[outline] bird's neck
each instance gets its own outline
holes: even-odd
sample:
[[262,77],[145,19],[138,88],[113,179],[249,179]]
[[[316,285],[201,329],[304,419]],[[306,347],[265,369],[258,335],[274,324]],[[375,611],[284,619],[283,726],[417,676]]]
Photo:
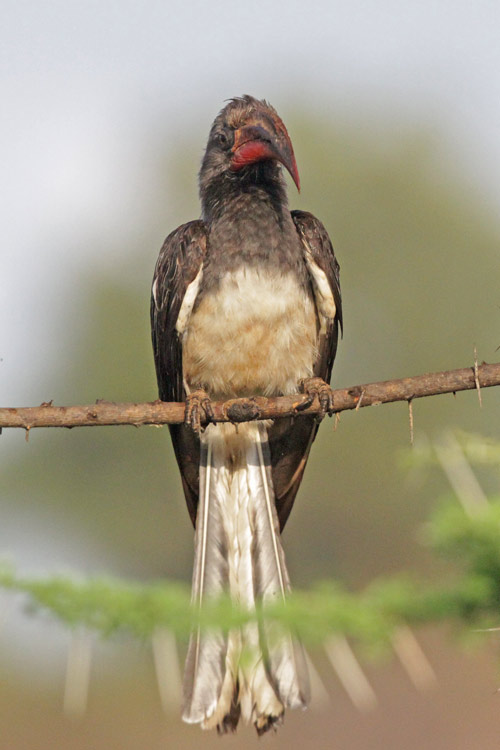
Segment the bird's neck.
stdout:
[[280,170],[275,164],[258,163],[237,173],[231,172],[226,172],[214,178],[207,184],[203,185],[200,194],[202,206],[202,217],[209,225],[227,217],[236,219],[241,209],[246,208],[248,213],[254,208],[261,210],[267,207],[267,212],[274,214],[278,221],[289,213],[286,187]]
[[303,273],[302,249],[283,190],[280,185],[277,190],[261,184],[252,184],[243,189],[230,191],[213,213],[204,216],[208,230],[208,259],[205,265],[203,286],[208,289],[211,285],[217,285],[224,274],[236,272],[241,268],[258,268],[262,271],[267,270],[273,273],[277,267],[284,273],[291,270],[302,279]]
[[253,267],[273,271],[277,268],[292,271],[302,279],[303,272],[302,250],[288,205],[285,184],[278,166],[261,163],[243,173],[226,173],[218,183],[214,180],[204,186],[202,192],[203,217],[208,229],[208,256],[212,261],[205,264],[202,292],[217,284],[224,274],[236,272],[242,267],[248,268]]

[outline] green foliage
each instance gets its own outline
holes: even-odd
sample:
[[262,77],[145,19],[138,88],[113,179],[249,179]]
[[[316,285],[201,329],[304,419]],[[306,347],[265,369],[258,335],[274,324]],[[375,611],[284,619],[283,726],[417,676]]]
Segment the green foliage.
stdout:
[[497,586],[500,586],[500,498],[492,498],[489,506],[481,510],[472,518],[466,515],[463,509],[455,505],[445,506],[437,512],[427,530],[426,535],[433,548],[455,560],[463,567],[473,571],[479,575],[487,577],[497,581]]
[[[201,610],[191,607],[188,586],[176,582],[164,581],[143,585],[110,578],[95,578],[81,583],[70,578],[57,577],[41,580],[20,576],[7,566],[0,568],[0,587],[24,593],[30,606],[47,611],[71,627],[84,626],[108,637],[124,631],[141,639],[149,637],[159,628],[169,628],[184,640],[193,627],[229,629],[261,617],[298,631],[304,641],[312,645],[320,643],[333,633],[342,633],[373,652],[389,644],[395,628],[401,624],[418,625],[447,620],[467,628],[493,626],[500,622],[500,498],[495,498],[471,516],[457,502],[442,504],[427,523],[423,537],[434,552],[454,562],[454,571],[446,582],[438,586],[409,576],[400,576],[377,580],[358,593],[348,592],[336,582],[321,582],[308,591],[295,591],[285,603],[277,602],[253,613],[236,607],[226,598],[211,602]],[[486,443],[488,450],[496,447],[491,440]],[[475,435],[472,443],[477,447],[480,441]],[[421,464],[421,455],[417,453],[416,461]],[[428,462],[433,462],[429,451]]]

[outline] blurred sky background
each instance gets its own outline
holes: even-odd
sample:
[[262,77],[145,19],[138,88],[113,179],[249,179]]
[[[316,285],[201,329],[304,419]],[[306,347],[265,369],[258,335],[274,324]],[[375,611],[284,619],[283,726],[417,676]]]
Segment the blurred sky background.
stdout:
[[[3,0],[0,9],[0,210],[2,234],[0,276],[0,405],[29,406],[54,398],[56,403],[86,403],[98,398],[136,401],[156,398],[148,319],[150,281],[160,244],[173,227],[198,215],[196,174],[211,122],[227,98],[246,93],[268,99],[283,117],[294,143],[303,188],[300,197],[290,190],[291,205],[313,211],[327,224],[341,264],[346,326],[334,378],[338,386],[470,365],[476,344],[480,360],[495,361],[500,340],[500,221],[497,210],[500,187],[500,11],[498,3],[437,1],[307,2],[36,2]],[[20,570],[43,573],[62,569],[111,572],[132,578],[191,577],[191,533],[165,431],[102,428],[98,431],[34,431],[27,445],[21,432],[3,431],[0,545]],[[415,530],[438,493],[447,492],[445,480],[405,482],[397,465],[396,452],[408,444],[408,423],[403,405],[345,415],[332,445],[331,427],[323,427],[284,539],[293,581],[304,587],[320,577],[338,576],[352,587],[413,565],[436,576],[425,553],[418,550]],[[0,694],[6,748],[108,748],[216,746],[218,740],[181,725],[177,712],[166,719],[161,715],[149,658],[135,645],[100,647],[92,682],[89,715],[79,724],[67,723],[60,712],[67,634],[51,621],[10,614],[0,637],[0,661],[7,676]],[[497,684],[487,656],[463,657],[433,632],[424,637],[442,673],[443,687],[431,697],[415,696],[392,667],[374,675],[383,706],[370,718],[360,720],[337,685],[328,715],[292,716],[274,741],[275,747],[418,748],[497,748]],[[490,391],[480,414],[474,393],[414,405],[417,436],[424,440],[450,425],[498,436],[498,395]],[[256,744],[251,734],[241,733],[238,748]]]
[[[316,116],[349,117],[375,134],[379,122],[417,118],[444,132],[455,159],[467,166],[467,177],[491,206],[500,187],[500,81],[499,10],[496,2],[330,2],[257,2],[249,4],[222,2],[6,2],[0,8],[2,106],[0,116],[2,243],[2,289],[0,315],[2,349],[1,394],[10,403],[24,403],[34,369],[44,375],[57,350],[57,335],[82,265],[120,263],[120,251],[109,252],[108,236],[140,236],[141,216],[147,217],[148,202],[158,200],[150,176],[159,142],[174,150],[180,133],[188,128],[198,161],[210,123],[225,99],[245,93],[268,98],[283,112],[301,108]],[[91,227],[94,238],[76,255],[73,245],[83,226]]]

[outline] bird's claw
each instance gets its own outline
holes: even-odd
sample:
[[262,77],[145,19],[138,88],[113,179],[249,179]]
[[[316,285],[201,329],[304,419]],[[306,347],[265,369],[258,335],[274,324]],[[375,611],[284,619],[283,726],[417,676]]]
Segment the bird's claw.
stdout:
[[197,389],[188,395],[185,402],[185,412],[184,423],[191,426],[194,432],[200,434],[202,427],[202,422],[214,422],[214,415],[210,398],[206,392],[201,389]]
[[326,414],[332,417],[334,406],[333,390],[322,378],[316,377],[302,379],[299,383],[299,388],[300,392],[306,395],[306,399],[293,405],[296,411],[302,411],[310,407],[313,403],[316,397],[319,403],[319,412],[315,415],[316,421],[321,422]]

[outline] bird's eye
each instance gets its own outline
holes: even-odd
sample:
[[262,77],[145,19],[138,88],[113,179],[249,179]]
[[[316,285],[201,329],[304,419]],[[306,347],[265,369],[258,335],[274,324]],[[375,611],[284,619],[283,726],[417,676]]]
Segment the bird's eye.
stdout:
[[221,131],[220,131],[215,134],[214,138],[217,144],[224,147],[228,144],[228,138],[225,132]]

